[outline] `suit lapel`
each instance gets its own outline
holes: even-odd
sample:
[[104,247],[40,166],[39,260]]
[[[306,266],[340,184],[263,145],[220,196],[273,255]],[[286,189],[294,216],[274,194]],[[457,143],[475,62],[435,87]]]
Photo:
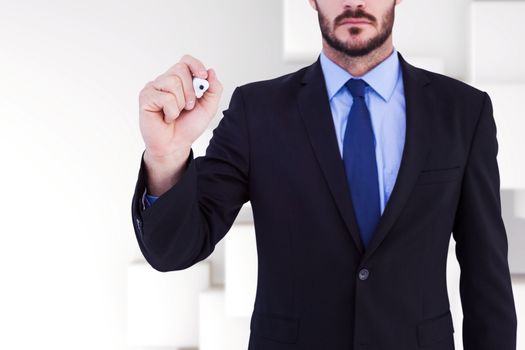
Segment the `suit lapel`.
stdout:
[[343,161],[340,156],[324,78],[319,59],[308,67],[303,77],[298,99],[299,109],[315,154],[326,180],[327,184],[351,237],[359,252],[363,255],[363,261],[369,258],[385,238],[406,203],[425,161],[429,148],[429,127],[434,109],[432,99],[425,87],[430,82],[422,71],[406,62],[398,51],[400,64],[402,69],[406,104],[406,137],[400,167],[393,190],[371,241],[365,251],[360,235],[347,182]]
[[348,230],[359,252],[363,254],[364,248],[356,221],[347,183],[343,160],[341,159],[336,136],[324,78],[319,58],[313,65],[309,66],[304,76],[298,98],[299,109],[315,154],[328,186]]
[[426,87],[430,82],[423,72],[407,63],[398,52],[403,73],[403,77],[406,107],[406,134],[404,147],[399,170],[394,187],[375,232],[366,250],[363,261],[367,260],[373,253],[384,239],[400,214],[413,189],[419,174],[423,167],[429,150],[430,142],[430,126],[433,122],[434,100]]

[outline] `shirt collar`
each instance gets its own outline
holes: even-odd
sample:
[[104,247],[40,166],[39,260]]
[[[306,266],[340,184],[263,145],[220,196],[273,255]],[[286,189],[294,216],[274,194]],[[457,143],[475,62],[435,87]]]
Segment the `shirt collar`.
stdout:
[[392,53],[388,57],[375,67],[360,77],[355,77],[330,59],[321,50],[320,61],[327,88],[329,99],[331,100],[350,78],[359,78],[364,80],[383,100],[388,101],[392,95],[398,79],[400,65],[396,49],[394,48]]

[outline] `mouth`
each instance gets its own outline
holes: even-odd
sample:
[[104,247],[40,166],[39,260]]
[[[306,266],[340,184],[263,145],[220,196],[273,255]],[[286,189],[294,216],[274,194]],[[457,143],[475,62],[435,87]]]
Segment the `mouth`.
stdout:
[[351,25],[357,25],[372,24],[368,21],[363,19],[346,19],[342,21],[341,20],[340,25],[350,24]]

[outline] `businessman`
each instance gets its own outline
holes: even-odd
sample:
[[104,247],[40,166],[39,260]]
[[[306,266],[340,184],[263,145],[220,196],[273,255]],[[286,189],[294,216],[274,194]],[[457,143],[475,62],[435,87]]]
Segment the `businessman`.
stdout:
[[[456,241],[455,253],[461,269],[460,292],[463,314],[463,344],[465,350],[516,350],[517,319],[507,258],[508,242],[501,214],[499,171],[497,161],[498,144],[491,100],[487,93],[452,78],[414,67],[393,47],[392,36],[395,8],[402,0],[308,0],[318,15],[322,36],[322,52],[314,63],[288,75],[237,86],[203,156],[194,158],[192,147],[216,113],[223,88],[215,71],[188,54],[166,72],[145,85],[140,94],[140,128],[145,144],[132,203],[133,223],[138,244],[147,261],[158,271],[183,270],[208,257],[230,228],[244,202],[252,202],[258,258],[257,292],[250,323],[249,350],[327,349],[334,350],[454,350],[454,330],[446,284],[446,263],[450,237]],[[207,78],[211,85],[202,98],[196,99],[192,87],[192,76]]]

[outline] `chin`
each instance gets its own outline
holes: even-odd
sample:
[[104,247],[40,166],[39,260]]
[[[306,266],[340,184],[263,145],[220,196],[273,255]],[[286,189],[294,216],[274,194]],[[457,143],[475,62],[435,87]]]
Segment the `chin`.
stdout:
[[350,30],[344,30],[340,35],[336,35],[338,39],[346,42],[364,42],[368,40],[372,37],[371,33],[367,33],[369,32],[365,30],[357,34],[352,34],[348,31]]
[[361,34],[359,35],[355,36],[347,36],[343,39],[341,41],[345,43],[347,47],[358,48],[360,48],[366,46],[369,40],[370,39],[366,37]]

